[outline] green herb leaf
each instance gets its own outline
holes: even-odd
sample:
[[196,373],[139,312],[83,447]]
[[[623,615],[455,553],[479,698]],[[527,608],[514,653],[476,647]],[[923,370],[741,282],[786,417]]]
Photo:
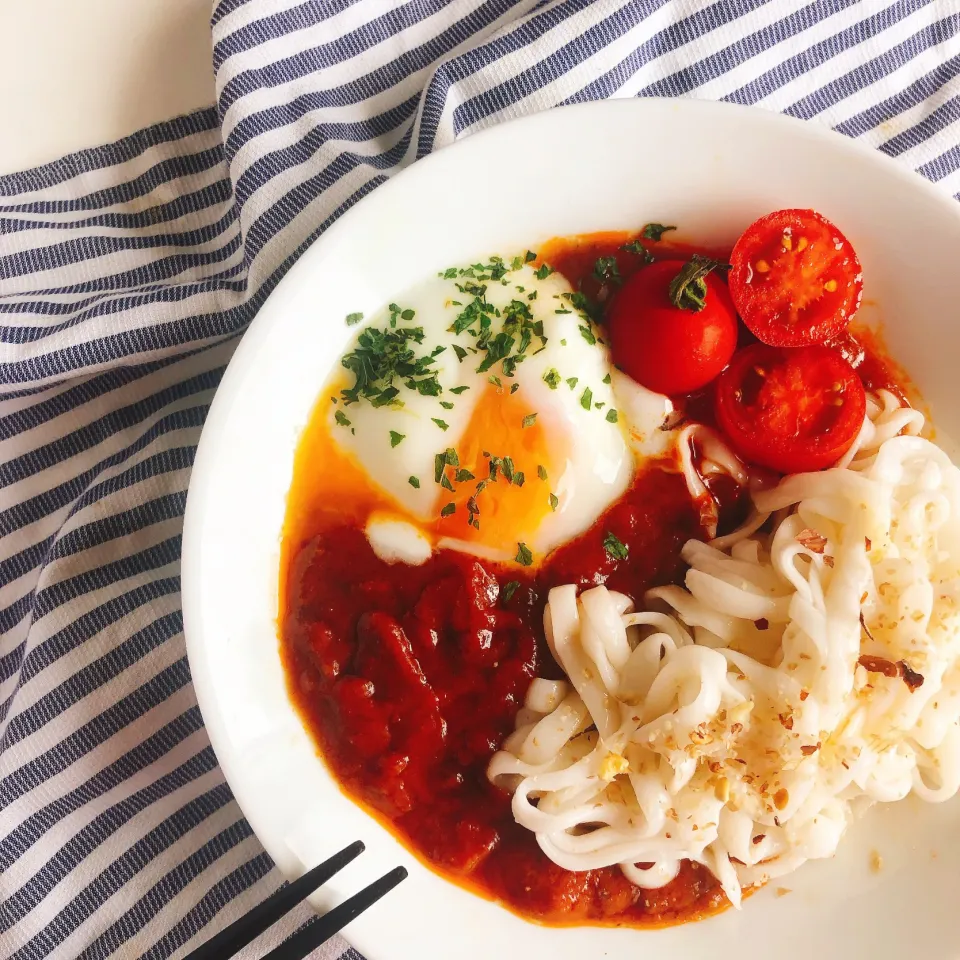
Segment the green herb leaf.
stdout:
[[658,223],[648,223],[642,229],[641,234],[644,238],[655,241],[660,241],[665,232],[677,230],[676,226],[668,226]]
[[410,476],[408,479],[409,484],[416,489],[420,489],[420,481],[418,477],[414,476]]
[[555,512],[559,504],[559,501],[556,495],[550,492],[548,499],[552,510]]
[[426,396],[437,396],[442,390],[436,372],[429,368],[435,362],[433,356],[417,356],[413,348],[424,341],[423,327],[405,327],[397,329],[366,327],[358,336],[356,348],[341,358],[342,366],[354,374],[354,384],[340,392],[345,404],[352,404],[365,399],[380,406],[395,402],[398,391],[393,381],[400,379],[406,387]]
[[636,239],[635,239],[621,246],[621,250],[640,256],[643,260],[644,264],[650,264],[656,261],[648,249]]
[[440,405],[445,409],[450,410],[454,408],[454,403],[446,401],[440,401]]
[[515,383],[511,385],[510,392],[511,395],[516,393],[518,391],[519,387],[519,383]]
[[624,560],[628,558],[629,548],[612,533],[608,531],[603,541],[604,548],[607,554],[611,559],[620,560]]
[[537,471],[539,479],[545,481],[549,478],[546,470],[543,465],[538,465]]
[[543,380],[552,390],[556,390],[561,380],[560,374],[558,372],[555,368],[550,368],[542,377]]
[[371,399],[372,406],[376,408],[382,407],[387,405],[398,406],[403,406],[402,402],[397,400],[400,391],[395,387],[387,387]]
[[431,418],[432,422],[434,422],[441,430],[445,431],[449,428],[449,424],[448,424],[442,420],[435,418]]
[[525,474],[521,471],[517,471],[514,475],[513,480],[513,484],[519,487],[523,486],[525,482]]
[[335,412],[335,419],[336,423],[342,426],[350,426],[351,422],[340,409]]
[[469,389],[469,385],[461,385],[453,388],[450,388],[449,392],[455,395],[459,395]]
[[499,377],[492,375],[488,377],[488,382],[497,387],[502,389],[502,382]]
[[408,322],[413,320],[415,316],[415,311],[411,309],[406,309],[401,312],[400,316],[402,320]]
[[606,421],[614,424],[618,423],[618,410],[611,408],[607,413],[605,417]]
[[460,463],[458,454],[455,448],[447,448],[442,456],[445,464],[456,467],[459,467]]
[[529,263],[535,261],[537,256],[536,253],[532,252],[533,251],[527,250],[525,256],[525,262]]
[[620,273],[617,261],[615,256],[597,258],[594,265],[593,275],[596,280],[602,284],[607,283],[620,283],[622,279]]
[[475,478],[474,474],[467,470],[462,468],[457,470],[455,477],[456,483],[461,483]]
[[525,543],[521,542],[518,542],[518,550],[515,559],[516,562],[524,566],[528,566],[532,565],[533,559],[532,553]]
[[501,469],[506,480],[511,483],[514,481],[515,471],[514,463],[511,457],[504,457],[499,461]]
[[467,356],[467,350],[458,344],[453,343],[452,347],[457,356],[459,361],[462,363]]
[[450,492],[454,492],[454,487],[453,487],[448,475],[445,473],[441,476],[440,485],[441,487],[450,491]]
[[533,413],[525,416],[522,421],[522,428],[527,428],[533,426],[537,419],[538,413]]
[[516,591],[519,587],[520,583],[514,580],[507,583],[501,591],[501,598],[503,603],[509,603]]
[[451,502],[448,503],[441,509],[440,514],[441,517],[446,517],[451,515],[455,513],[456,509],[455,503]]
[[390,435],[390,443],[392,448],[396,447],[404,438],[405,440],[405,435],[392,430],[389,431]]
[[355,312],[347,315],[345,319],[348,326],[352,326],[358,324],[363,321],[364,315],[362,312]]
[[590,327],[585,325],[580,325],[578,328],[582,337],[588,344],[593,345],[597,344],[597,339]]
[[576,386],[578,382],[578,377],[572,377],[565,380],[570,390],[573,390]]
[[453,279],[457,277],[458,273],[457,268],[453,267],[452,268],[448,268],[438,275],[445,279]]
[[671,281],[669,287],[668,298],[675,307],[697,313],[702,311],[706,304],[707,286],[704,278],[715,269],[721,269],[727,266],[721,262],[695,253],[691,258]]
[[545,263],[544,262],[535,272],[536,277],[541,280],[545,279],[554,272],[554,269]]
[[590,410],[592,405],[593,399],[592,391],[588,386],[584,391],[580,399],[580,404],[583,409]]
[[603,384],[610,384],[611,382],[611,376],[608,372],[608,374],[606,374],[602,381]]

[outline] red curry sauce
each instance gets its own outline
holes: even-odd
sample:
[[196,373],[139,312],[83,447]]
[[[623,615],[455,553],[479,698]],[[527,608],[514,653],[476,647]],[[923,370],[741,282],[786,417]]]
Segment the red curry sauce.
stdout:
[[[518,573],[453,551],[440,551],[421,567],[386,564],[375,556],[362,530],[346,521],[338,507],[318,500],[310,467],[319,415],[301,440],[288,505],[282,564],[281,650],[292,698],[344,792],[371,811],[431,868],[529,918],[552,924],[664,925],[698,918],[727,904],[716,880],[705,868],[686,862],[675,880],[660,890],[640,890],[615,867],[575,874],[557,867],[540,850],[532,833],[514,823],[508,796],[487,782],[487,762],[511,731],[532,677],[561,675],[543,640],[542,613],[547,591],[560,583],[604,584],[639,599],[650,586],[679,581],[683,568],[679,552],[686,539],[702,536],[697,512],[678,473],[654,467],[639,474],[628,492],[582,536],[558,549],[505,600],[505,589]],[[540,255],[592,296],[590,273],[597,256],[617,255],[624,276],[635,269],[635,260],[618,250],[630,234],[606,234],[552,241]],[[847,335],[841,347],[848,356],[861,354],[863,379],[869,388],[898,387],[895,376],[871,347]],[[629,563],[612,560],[601,543],[609,530],[629,547]],[[709,419],[709,398],[692,396],[690,406]],[[739,511],[732,497],[724,504],[726,525],[736,522]],[[677,256],[678,246],[652,245]],[[732,490],[715,490],[726,500]]]

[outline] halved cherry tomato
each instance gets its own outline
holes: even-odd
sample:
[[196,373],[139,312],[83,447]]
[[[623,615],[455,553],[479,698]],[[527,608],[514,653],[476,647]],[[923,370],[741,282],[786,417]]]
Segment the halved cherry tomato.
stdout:
[[782,349],[755,343],[738,352],[718,380],[716,390],[716,412],[718,423],[736,451],[745,461],[784,473],[813,471],[829,467],[847,451],[860,431],[866,412],[865,390],[855,370],[838,352],[823,346]]
[[650,264],[631,276],[617,295],[610,312],[610,332],[613,360],[618,367],[648,389],[664,394],[675,395],[697,390],[713,380],[728,363],[736,347],[737,321],[728,290],[723,280],[712,273],[703,278],[706,290],[700,311],[676,307],[669,299],[670,283],[686,265],[684,261],[670,260]]
[[731,255],[731,271],[728,279],[731,297],[744,323],[760,341],[775,346],[801,346],[822,343],[842,332],[858,309],[862,293],[861,265],[850,243],[832,223],[813,210],[788,209],[772,213],[757,220],[739,238]]

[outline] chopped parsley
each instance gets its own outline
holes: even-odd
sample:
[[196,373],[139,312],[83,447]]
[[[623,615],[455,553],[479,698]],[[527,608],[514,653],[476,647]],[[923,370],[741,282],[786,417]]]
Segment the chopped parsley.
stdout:
[[554,269],[544,262],[535,272],[536,277],[540,280],[544,280],[555,271]]
[[423,327],[405,327],[397,329],[367,327],[359,334],[356,348],[342,358],[341,364],[354,374],[354,386],[341,390],[341,396],[347,405],[366,399],[378,407],[386,404],[401,406],[395,381],[402,380],[405,386],[425,396],[438,396],[442,390],[436,371],[429,369],[435,361],[435,354],[418,358],[412,348],[425,340]]
[[558,372],[555,368],[550,368],[543,376],[543,380],[552,390],[556,390],[561,380],[560,374]]
[[474,474],[468,470],[463,468],[459,468],[456,473],[455,478],[456,483],[461,483],[475,478]]
[[559,504],[559,500],[554,493],[550,493],[548,499],[552,510],[555,512]]
[[608,531],[606,536],[603,541],[604,548],[607,554],[611,559],[618,560],[624,560],[628,558],[629,548],[612,533]]
[[448,503],[441,509],[440,514],[441,517],[446,517],[451,515],[455,513],[456,509],[456,504],[452,502]]
[[410,476],[408,479],[408,482],[413,488],[418,489],[420,488],[420,481],[418,477],[414,476]]
[[488,377],[488,382],[497,387],[502,389],[502,382],[499,377],[492,375]]
[[545,481],[549,478],[546,470],[542,465],[538,465],[537,471],[539,479]]
[[646,247],[640,243],[638,239],[635,239],[620,247],[621,250],[634,254],[641,257],[645,264],[653,263],[655,259]]
[[605,417],[606,421],[614,424],[618,423],[618,413],[616,409],[611,408],[607,413]]
[[580,404],[582,408],[589,411],[591,408],[593,400],[592,390],[588,387],[586,387],[580,399]]
[[530,427],[534,425],[537,419],[538,413],[532,413],[525,416],[522,421],[522,428],[526,428]]
[[501,596],[504,603],[508,604],[521,584],[517,581],[514,580],[507,583],[502,590]]
[[611,376],[608,372],[608,374],[606,374],[602,381],[603,384],[610,384],[611,382]]
[[578,382],[578,377],[572,377],[565,380],[570,390],[573,390],[576,386]]
[[344,414],[340,409],[335,412],[335,419],[336,423],[342,426],[350,426],[351,422]]
[[515,559],[516,562],[524,566],[528,566],[532,565],[533,559],[532,553],[525,543],[521,542],[518,542],[518,550]]
[[452,402],[444,401],[440,401],[441,407],[447,410],[450,410],[454,408],[454,404]]
[[615,283],[620,283],[622,279],[620,273],[617,261],[615,256],[609,256],[607,257],[600,257],[595,261],[593,273],[594,278],[602,284],[610,282]]
[[527,249],[524,259],[526,263],[534,262],[532,261],[536,260],[537,254]]
[[362,312],[354,312],[347,315],[345,319],[347,326],[353,326],[362,322],[364,315]]
[[468,385],[461,385],[453,388],[450,388],[449,392],[455,395],[461,394],[470,388]]
[[525,474],[521,471],[517,471],[514,475],[513,480],[513,484],[519,487],[523,487],[525,480]]
[[435,418],[431,418],[432,422],[434,422],[442,431],[446,431],[450,426],[444,421],[440,419]]
[[641,233],[644,238],[655,241],[661,240],[663,233],[676,230],[676,226],[670,225],[669,227],[659,223],[648,223],[643,228]]
[[459,361],[462,363],[467,356],[467,350],[458,344],[452,344],[452,347],[457,356]]
[[392,430],[390,432],[390,444],[393,449],[404,439],[405,439],[405,435]]
[[580,325],[578,328],[583,338],[588,344],[593,345],[597,344],[597,339],[590,327],[586,325]]
[[602,315],[602,311],[599,305],[587,297],[581,292],[565,292],[561,294],[561,297],[569,301],[573,307],[585,314],[592,319],[599,320]]
[[519,388],[519,383],[515,383],[511,385],[510,392],[511,395],[515,393],[516,393]]
[[455,448],[448,448],[444,453],[436,454],[434,460],[434,470],[435,482],[442,485],[445,479],[449,483],[444,473],[445,467],[448,465],[459,467],[459,458]]

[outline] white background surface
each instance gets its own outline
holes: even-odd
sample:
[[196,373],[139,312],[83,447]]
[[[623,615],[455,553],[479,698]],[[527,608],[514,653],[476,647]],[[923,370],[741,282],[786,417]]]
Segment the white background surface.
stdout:
[[116,140],[145,126],[214,103],[209,18],[213,0],[0,0],[0,175],[46,162],[75,150]]

